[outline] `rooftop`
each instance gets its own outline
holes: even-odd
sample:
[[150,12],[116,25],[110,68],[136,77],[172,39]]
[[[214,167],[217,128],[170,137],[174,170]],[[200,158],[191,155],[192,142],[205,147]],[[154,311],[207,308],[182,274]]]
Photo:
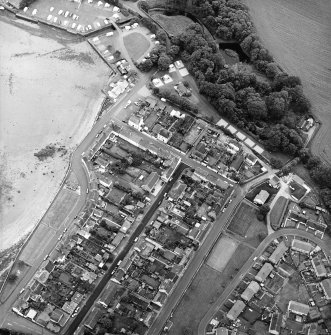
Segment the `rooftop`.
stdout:
[[283,240],[281,243],[279,243],[277,247],[269,258],[269,259],[272,263],[277,264],[279,261],[284,255],[288,249],[288,248],[285,244]]
[[307,253],[309,254],[314,248],[310,243],[295,239],[293,240],[292,241],[292,246],[291,244],[292,249],[303,253]]
[[308,315],[309,311],[309,305],[308,305],[294,301],[290,300],[292,301],[289,301],[288,309],[289,311],[299,315]]
[[237,300],[227,314],[227,317],[231,320],[235,321],[244,309],[245,307],[245,303],[241,300]]
[[265,280],[269,275],[273,269],[273,265],[269,263],[264,263],[264,264],[255,277],[255,279],[261,282],[265,281]]

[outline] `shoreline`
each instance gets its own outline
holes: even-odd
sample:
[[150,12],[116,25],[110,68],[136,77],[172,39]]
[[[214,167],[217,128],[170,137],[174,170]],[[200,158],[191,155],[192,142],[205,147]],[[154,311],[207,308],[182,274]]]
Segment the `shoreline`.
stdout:
[[[0,252],[7,252],[20,240],[34,229],[55,198],[65,177],[69,164],[69,153],[73,152],[90,131],[99,112],[103,98],[102,88],[109,78],[109,70],[94,53],[86,42],[75,42],[68,45],[60,44],[49,36],[39,37],[16,25],[0,20],[0,25],[6,27],[1,55],[4,60],[1,66],[3,77],[1,83],[1,95],[5,97],[0,103],[2,111],[1,140],[1,156],[3,157],[0,178],[1,186],[7,186],[1,200]],[[49,144],[64,146],[67,152],[64,156],[56,154],[54,158],[40,162],[33,154]],[[70,76],[68,83],[58,77],[68,68],[72,74],[77,71],[78,80],[75,75]],[[39,87],[35,98],[30,90],[31,82]],[[44,105],[41,99],[46,95],[58,95],[52,100],[51,96]],[[55,83],[48,80],[52,75]],[[11,32],[15,36],[14,41],[10,36]],[[15,110],[16,115],[11,114],[11,110]],[[11,104],[14,99],[16,104]]]

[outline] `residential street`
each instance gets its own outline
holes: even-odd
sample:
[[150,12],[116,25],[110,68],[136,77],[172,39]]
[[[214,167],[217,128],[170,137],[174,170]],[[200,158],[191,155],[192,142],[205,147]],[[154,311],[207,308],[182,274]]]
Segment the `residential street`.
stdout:
[[322,240],[307,232],[295,229],[286,229],[286,228],[277,231],[267,236],[264,240],[254,252],[245,264],[240,270],[237,274],[235,278],[231,282],[231,284],[227,286],[220,297],[216,301],[200,322],[198,330],[198,335],[205,335],[205,330],[213,316],[219,309],[224,302],[234,289],[240,282],[250,268],[252,264],[255,257],[259,257],[263,252],[267,245],[275,239],[285,235],[293,235],[309,239],[321,247],[327,254],[330,258],[331,254],[329,247]]

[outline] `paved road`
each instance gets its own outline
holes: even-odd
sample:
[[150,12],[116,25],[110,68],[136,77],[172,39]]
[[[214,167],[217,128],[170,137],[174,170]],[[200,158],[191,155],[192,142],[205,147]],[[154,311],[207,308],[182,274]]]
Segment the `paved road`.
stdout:
[[285,235],[293,235],[298,236],[309,239],[320,246],[330,257],[330,251],[326,244],[321,240],[310,233],[303,231],[295,229],[286,229],[286,228],[277,231],[267,236],[264,240],[259,246],[253,253],[232,281],[230,285],[226,287],[222,294],[212,306],[200,322],[198,330],[198,335],[205,335],[206,328],[210,321],[223,304],[251,267],[255,257],[259,257],[263,252],[269,243],[270,243],[275,239]]
[[80,312],[75,319],[69,326],[65,332],[66,335],[72,335],[92,306],[110,279],[113,272],[118,262],[124,258],[133,244],[136,237],[140,235],[144,228],[151,218],[157,209],[164,197],[164,194],[169,192],[173,185],[176,181],[184,169],[188,168],[188,166],[182,163],[177,168],[173,176],[172,180],[168,182],[158,195],[153,204],[147,212],[139,225],[130,237],[125,247],[115,259],[100,282],[96,287],[91,295],[88,299]]
[[207,257],[210,251],[216,242],[230,218],[233,211],[243,198],[239,195],[241,191],[237,185],[234,192],[234,200],[228,207],[226,211],[222,214],[220,218],[214,222],[212,227],[205,240],[197,251],[193,259],[183,274],[170,296],[161,310],[158,316],[150,328],[148,332],[149,335],[155,335],[160,334],[163,329],[164,324],[181,299],[183,295],[193,280],[195,275]]

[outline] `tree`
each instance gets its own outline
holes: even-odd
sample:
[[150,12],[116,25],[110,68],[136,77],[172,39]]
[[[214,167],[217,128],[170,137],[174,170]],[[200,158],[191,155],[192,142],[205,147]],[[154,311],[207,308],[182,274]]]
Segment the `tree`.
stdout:
[[265,118],[267,108],[265,102],[260,96],[258,93],[253,94],[253,93],[248,95],[246,103],[247,109],[249,116],[253,118],[254,119],[260,119]]
[[9,273],[8,280],[11,284],[12,283],[15,282],[18,278],[18,277],[17,273],[11,273],[10,275]]
[[281,119],[285,114],[287,110],[288,106],[288,101],[289,99],[287,91],[282,91],[280,92],[272,92],[266,99],[266,104],[268,112],[268,116],[273,120],[277,119]]
[[146,60],[142,62],[137,65],[138,69],[142,71],[143,72],[148,72],[152,69],[153,65],[153,63],[150,59],[146,59]]
[[161,53],[158,60],[158,69],[162,71],[164,71],[168,70],[171,63],[172,63],[172,59],[165,53]]
[[272,167],[276,169],[280,169],[283,165],[282,161],[273,157],[270,159],[270,163]]
[[270,206],[267,204],[263,204],[263,205],[259,207],[257,215],[257,217],[259,221],[263,221],[265,218],[267,214],[270,210]]
[[119,59],[121,56],[121,52],[118,50],[117,49],[114,53],[114,57],[117,59]]

